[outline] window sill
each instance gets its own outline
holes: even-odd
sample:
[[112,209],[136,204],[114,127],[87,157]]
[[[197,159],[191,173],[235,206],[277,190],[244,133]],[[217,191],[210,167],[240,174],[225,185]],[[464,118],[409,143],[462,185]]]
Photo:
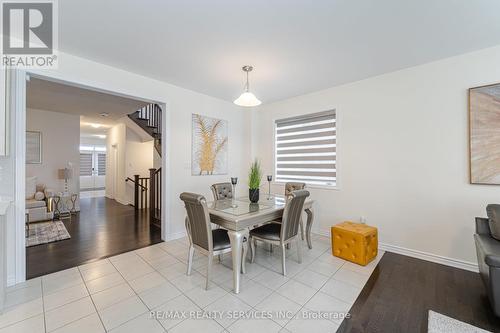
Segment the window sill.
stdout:
[[[327,190],[340,191],[340,187],[338,186],[317,185],[311,184],[307,184],[306,182],[306,190],[307,188],[318,189]],[[286,182],[278,181],[273,181],[272,184],[274,185],[278,185],[283,186],[287,183]]]

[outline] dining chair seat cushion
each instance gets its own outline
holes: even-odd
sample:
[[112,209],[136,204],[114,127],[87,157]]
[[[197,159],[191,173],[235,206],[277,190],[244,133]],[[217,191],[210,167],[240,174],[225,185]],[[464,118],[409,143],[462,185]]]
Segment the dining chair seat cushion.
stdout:
[[213,241],[213,251],[217,251],[229,248],[231,247],[230,240],[228,235],[227,230],[221,229],[214,229],[213,231],[212,229]]
[[280,239],[281,227],[281,223],[269,223],[254,229],[250,231],[250,236],[255,236],[263,239],[275,241],[279,241]]

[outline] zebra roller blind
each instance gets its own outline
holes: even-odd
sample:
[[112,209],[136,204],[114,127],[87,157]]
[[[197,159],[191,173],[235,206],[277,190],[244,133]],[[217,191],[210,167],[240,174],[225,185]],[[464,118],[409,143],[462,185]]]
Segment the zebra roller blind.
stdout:
[[97,156],[97,164],[98,176],[105,176],[106,174],[106,154],[104,153],[98,153]]
[[93,169],[92,162],[92,153],[88,152],[90,153],[80,153],[80,176],[92,176],[92,167]]
[[275,177],[276,181],[285,182],[298,181],[313,185],[336,186],[336,110],[328,111],[284,119],[276,120],[275,125]]

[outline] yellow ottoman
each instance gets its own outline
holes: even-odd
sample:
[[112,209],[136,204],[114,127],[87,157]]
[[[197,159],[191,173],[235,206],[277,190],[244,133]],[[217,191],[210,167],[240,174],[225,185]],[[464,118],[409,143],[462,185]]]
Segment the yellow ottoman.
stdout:
[[365,224],[349,222],[344,222],[331,227],[332,245],[332,254],[343,259],[365,266],[366,265],[377,256],[378,248],[378,235],[377,228],[366,225]]

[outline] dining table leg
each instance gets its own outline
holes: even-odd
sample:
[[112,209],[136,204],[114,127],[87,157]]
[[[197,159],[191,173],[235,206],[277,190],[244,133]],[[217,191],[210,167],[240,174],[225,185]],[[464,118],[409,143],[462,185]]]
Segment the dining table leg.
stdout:
[[228,234],[230,241],[231,245],[233,268],[233,289],[234,293],[238,294],[240,290],[240,278],[242,261],[242,248],[244,237],[248,237],[248,230],[242,230],[238,231],[228,230]]
[[307,215],[306,230],[306,238],[309,249],[312,249],[311,235],[311,231],[312,225],[314,218],[314,214],[312,208],[306,208],[305,211]]

